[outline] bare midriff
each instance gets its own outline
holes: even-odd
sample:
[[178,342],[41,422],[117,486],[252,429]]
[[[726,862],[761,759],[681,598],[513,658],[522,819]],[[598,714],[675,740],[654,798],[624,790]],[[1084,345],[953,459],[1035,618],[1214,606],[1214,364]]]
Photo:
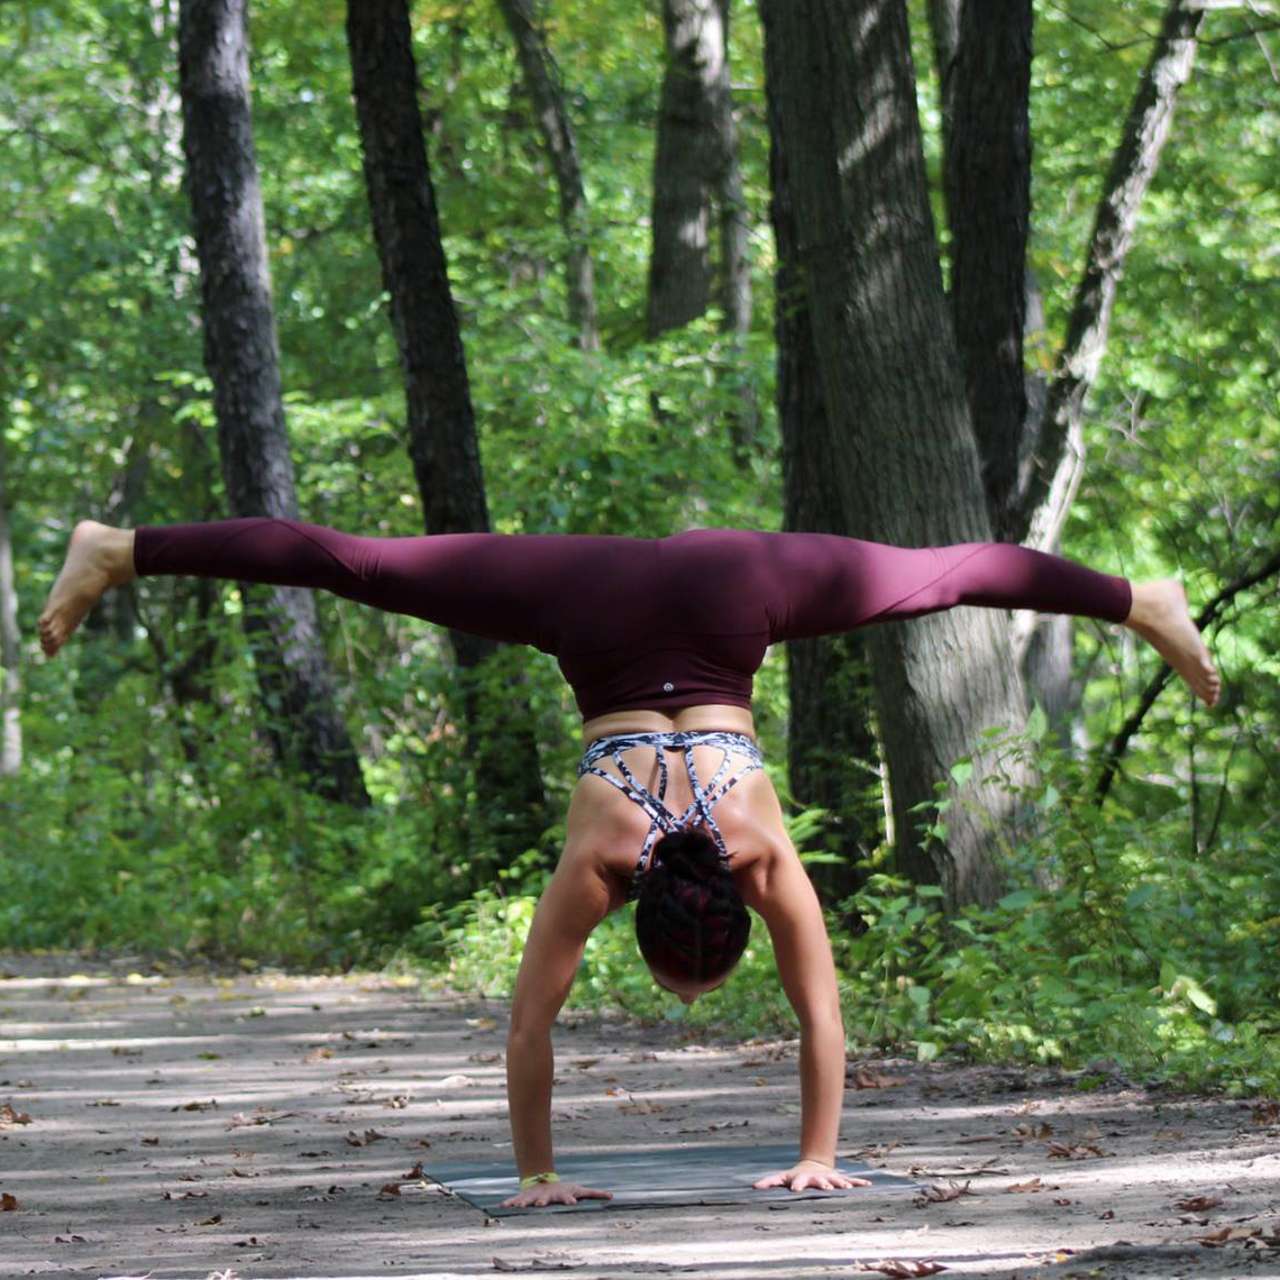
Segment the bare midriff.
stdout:
[[718,731],[740,733],[755,738],[754,722],[751,711],[745,707],[723,704],[707,704],[670,710],[666,712],[650,709],[625,710],[607,713],[584,722],[583,729],[584,742],[589,743],[598,738],[617,734],[694,731]]

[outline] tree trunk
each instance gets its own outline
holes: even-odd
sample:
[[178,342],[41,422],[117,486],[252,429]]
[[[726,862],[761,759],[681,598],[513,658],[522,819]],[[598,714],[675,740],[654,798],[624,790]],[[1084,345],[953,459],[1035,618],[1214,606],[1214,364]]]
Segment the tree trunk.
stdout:
[[17,620],[17,605],[9,515],[10,507],[7,468],[7,451],[2,422],[0,420],[0,663],[3,667],[3,678],[0,687],[0,711],[3,739],[0,745],[0,776],[14,776],[21,770],[23,751],[21,718],[20,637]]
[[596,351],[600,348],[594,282],[594,269],[588,241],[587,206],[576,139],[559,81],[558,72],[544,37],[536,24],[532,0],[497,0],[514,38],[525,86],[556,177],[559,194],[561,223],[567,243],[566,269],[569,317],[578,333],[578,346],[585,351]]
[[719,295],[722,330],[729,340],[729,366],[735,401],[728,420],[731,443],[738,461],[745,464],[759,433],[759,408],[745,369],[746,360],[745,341],[752,324],[752,298],[749,213],[743,188],[728,55],[730,14],[730,0],[718,0],[724,49],[720,75],[712,105],[719,157],[716,197],[719,209],[720,271]]
[[[826,458],[845,534],[905,545],[933,545],[989,539],[991,530],[942,282],[928,196],[905,9],[893,0],[770,0],[762,7],[777,105],[800,241],[799,248],[827,408]],[[979,750],[982,731],[1019,729],[1025,717],[1020,680],[1008,662],[1008,622],[997,610],[965,610],[869,630],[877,709],[890,778],[900,865],[914,880],[941,882],[949,904],[993,900],[1002,882],[993,849],[1013,832],[1017,794],[986,779],[981,761],[946,813],[946,842],[925,844],[916,807],[935,802],[954,762]]]
[[[789,707],[788,766],[791,793],[796,805],[824,808],[823,846],[841,856],[839,863],[811,863],[809,872],[826,903],[833,906],[860,888],[865,879],[856,864],[883,839],[883,806],[878,774],[879,754],[872,724],[872,698],[865,637],[854,633],[790,642],[787,647]],[[837,494],[833,491],[824,449],[828,425],[807,299],[797,253],[797,234],[788,185],[786,157],[779,135],[772,93],[769,97],[771,208],[777,254],[775,278],[775,327],[777,350],[777,401],[783,453],[784,524],[790,530],[839,533],[843,523]],[[774,74],[766,74],[766,90],[777,82]]]
[[[179,60],[187,176],[201,276],[206,366],[213,382],[223,475],[233,515],[298,516],[284,417],[261,200],[251,128],[245,0],[183,0],[180,7]],[[350,736],[335,706],[333,686],[317,626],[314,599],[307,590],[287,588],[248,589],[242,585],[246,606],[246,625],[257,649],[257,671],[264,702],[271,712],[271,734],[280,758],[304,772],[320,794],[358,806],[370,803]]]
[[1023,442],[1015,488],[1008,502],[1010,535],[1038,547],[1055,546],[1083,469],[1083,404],[1094,384],[1106,347],[1112,310],[1124,261],[1135,234],[1141,203],[1153,179],[1171,123],[1178,92],[1192,74],[1197,34],[1206,9],[1196,0],[1171,0],[1127,117],[1122,137],[1114,154],[1099,204],[1083,271],[1040,431]]
[[968,0],[961,6],[958,41],[947,78],[948,124],[944,168],[947,207],[952,237],[951,302],[965,382],[966,397],[981,459],[987,503],[996,536],[1004,536],[1009,498],[1016,485],[1018,453],[1028,413],[1023,348],[1026,304],[1026,249],[1029,226],[1031,161],[1029,114],[1032,13],[1030,0]]
[[[416,95],[417,81],[406,0],[359,0],[348,5],[347,30],[371,215],[405,380],[411,455],[429,534],[487,531],[489,521],[462,340],[453,304]],[[454,630],[449,637],[459,665],[466,672],[464,704],[483,824],[493,837],[500,858],[506,860],[536,844],[546,826],[546,809],[531,711],[524,693],[485,685],[483,668],[499,647],[493,641]]]
[[725,55],[724,21],[720,0],[663,0],[666,61],[660,101],[653,175],[652,240],[646,330],[651,339],[704,315],[711,296],[712,278],[709,249],[712,186],[721,163],[716,103],[723,84]]

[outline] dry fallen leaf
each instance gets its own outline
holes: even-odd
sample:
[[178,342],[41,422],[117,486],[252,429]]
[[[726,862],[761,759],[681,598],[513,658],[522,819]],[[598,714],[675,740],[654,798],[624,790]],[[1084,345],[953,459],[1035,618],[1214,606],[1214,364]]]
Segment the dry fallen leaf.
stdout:
[[1174,1207],[1185,1212],[1203,1212],[1220,1206],[1223,1202],[1222,1197],[1211,1195],[1199,1195],[1184,1198],[1174,1202]]
[[856,1089],[876,1089],[894,1087],[902,1085],[903,1080],[879,1073],[864,1067],[855,1067],[847,1074],[847,1080],[853,1084]]
[[886,1259],[878,1262],[860,1264],[859,1270],[865,1272],[874,1272],[897,1278],[925,1277],[937,1274],[948,1269],[943,1265],[931,1260],[902,1260]]
[[19,1209],[19,1203],[15,1196],[9,1193],[0,1193],[0,1211],[15,1211]]
[[494,1051],[481,1051],[468,1055],[468,1061],[480,1064],[494,1064],[502,1061],[502,1057],[501,1053]]
[[1271,1125],[1280,1123],[1280,1102],[1273,1100],[1266,1100],[1255,1105],[1251,1111],[1253,1122],[1264,1125]]
[[587,1070],[597,1065],[600,1060],[598,1057],[590,1058],[573,1059],[572,1065],[581,1070]]
[[355,1147],[362,1147],[379,1140],[384,1140],[386,1136],[373,1129],[366,1129],[362,1135],[358,1134],[353,1131],[348,1132],[345,1139],[348,1145]]
[[1069,1206],[1073,1203],[1069,1198],[1057,1197],[1052,1200],[1056,1206],[1063,1207]]
[[399,1183],[392,1182],[383,1185],[378,1194],[379,1199],[390,1197],[399,1197],[401,1194],[401,1189]]
[[1024,1182],[1010,1185],[1006,1190],[1009,1193],[1031,1193],[1038,1192],[1044,1189],[1041,1179],[1038,1176]]
[[1049,1158],[1057,1158],[1077,1160],[1105,1156],[1107,1153],[1094,1143],[1065,1143],[1051,1140],[1046,1147]]
[[323,1046],[313,1049],[305,1055],[303,1059],[304,1063],[312,1063],[333,1058],[334,1052],[332,1048]]
[[1225,1227],[1195,1239],[1205,1247],[1220,1247],[1225,1244],[1234,1241],[1263,1237],[1263,1232],[1261,1228]]
[[208,1218],[197,1222],[193,1225],[200,1226],[208,1226],[217,1225],[222,1222],[222,1214],[216,1214]]
[[478,1018],[470,1018],[466,1020],[467,1025],[479,1031],[489,1031],[494,1030],[497,1026],[496,1020],[490,1017],[482,1017]]
[[1110,1221],[1115,1219],[1115,1214],[1114,1210],[1108,1209],[1098,1216],[1102,1220]]
[[169,1111],[203,1111],[211,1109],[216,1109],[218,1105],[215,1099],[211,1099],[206,1102],[197,1101],[193,1101],[186,1104],[181,1104],[171,1107]]
[[936,1184],[929,1184],[922,1188],[915,1201],[916,1206],[920,1207],[933,1203],[943,1203],[953,1201],[965,1195],[977,1195],[970,1190],[968,1181],[962,1186],[952,1182],[946,1185]]
[[1012,1136],[1020,1141],[1024,1141],[1032,1139],[1041,1140],[1050,1138],[1053,1133],[1053,1126],[1047,1122],[1043,1122],[1038,1125],[1033,1125],[1026,1123],[1019,1124],[1012,1131]]
[[664,1111],[665,1107],[661,1104],[655,1103],[643,1098],[629,1101],[619,1105],[619,1110],[628,1114],[656,1114]]
[[28,1125],[32,1122],[29,1114],[16,1111],[8,1102],[0,1106],[0,1126],[9,1125]]

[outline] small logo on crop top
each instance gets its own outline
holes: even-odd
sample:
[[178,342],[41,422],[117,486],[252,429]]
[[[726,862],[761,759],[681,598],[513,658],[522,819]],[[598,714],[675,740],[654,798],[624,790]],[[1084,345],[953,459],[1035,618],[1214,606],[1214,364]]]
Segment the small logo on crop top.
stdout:
[[666,682],[663,686],[663,691],[666,693],[670,693],[674,692],[675,688],[674,684],[670,682]]

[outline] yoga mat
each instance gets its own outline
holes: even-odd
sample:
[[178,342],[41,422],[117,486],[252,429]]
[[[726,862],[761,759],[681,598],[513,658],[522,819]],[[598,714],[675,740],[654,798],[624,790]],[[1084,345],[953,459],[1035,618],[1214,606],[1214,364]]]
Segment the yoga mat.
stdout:
[[[424,1167],[425,1177],[441,1184],[489,1216],[612,1208],[633,1209],[650,1207],[784,1202],[865,1194],[869,1189],[792,1191],[784,1187],[757,1191],[751,1184],[764,1175],[789,1168],[797,1159],[794,1145],[738,1146],[709,1145],[670,1147],[657,1150],[567,1155],[557,1160],[557,1170],[563,1180],[613,1192],[613,1200],[582,1200],[576,1205],[555,1205],[529,1209],[499,1208],[502,1201],[518,1192],[518,1180],[510,1164],[441,1164]],[[837,1167],[845,1173],[869,1179],[879,1191],[916,1191],[918,1183],[856,1162],[840,1161]]]

